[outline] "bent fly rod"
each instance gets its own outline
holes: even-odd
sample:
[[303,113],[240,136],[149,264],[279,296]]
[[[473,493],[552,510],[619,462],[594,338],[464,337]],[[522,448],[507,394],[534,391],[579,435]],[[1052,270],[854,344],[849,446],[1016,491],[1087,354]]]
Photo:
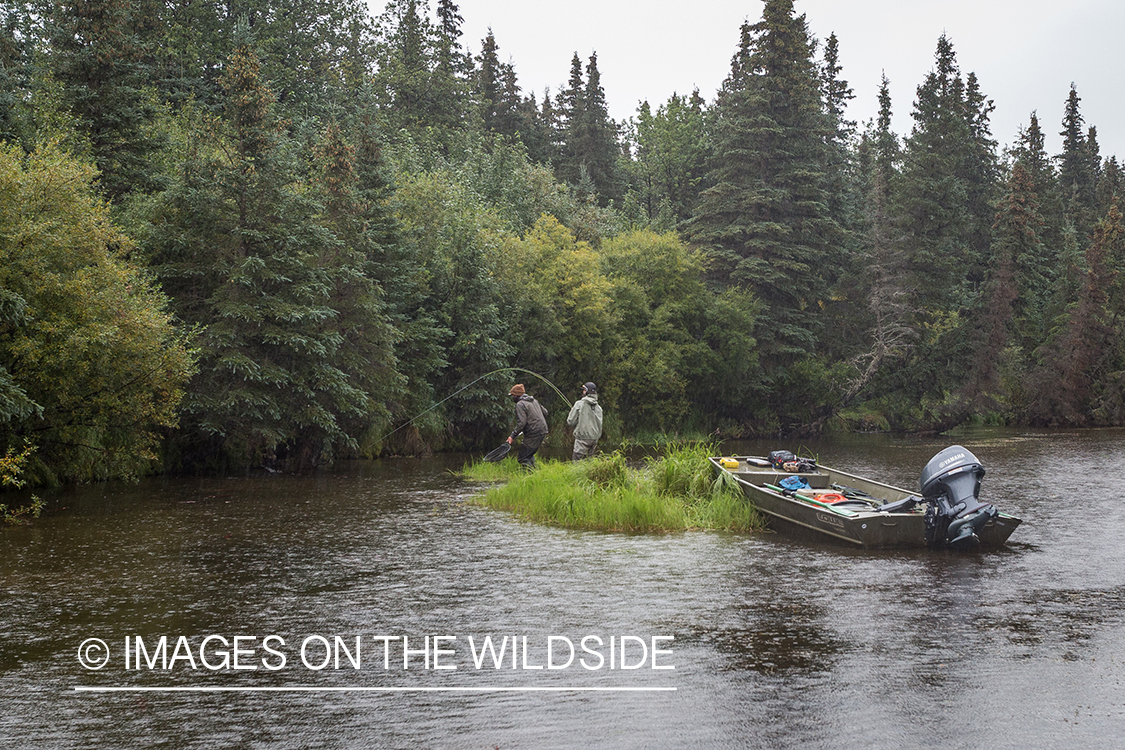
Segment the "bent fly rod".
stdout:
[[440,401],[415,416],[394,430],[380,438],[380,443],[398,431],[410,425],[420,418],[481,380],[501,372],[510,371],[524,372],[538,378],[548,385],[569,406],[573,405],[560,389],[545,377],[528,369],[517,367],[502,367],[484,374],[475,379]]

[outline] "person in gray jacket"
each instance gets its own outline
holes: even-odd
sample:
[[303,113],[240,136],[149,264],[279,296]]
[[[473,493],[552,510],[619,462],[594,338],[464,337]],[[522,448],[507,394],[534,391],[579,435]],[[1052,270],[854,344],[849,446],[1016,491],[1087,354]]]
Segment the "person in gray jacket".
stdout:
[[573,460],[577,461],[593,455],[598,441],[602,435],[603,421],[603,409],[598,403],[598,396],[595,384],[588,381],[583,387],[583,395],[573,406],[567,417],[567,425],[573,428],[574,434]]
[[535,454],[548,434],[547,411],[535,398],[527,394],[524,385],[516,384],[509,392],[515,403],[517,424],[507,440],[509,446],[522,432],[523,436],[517,458],[518,462],[527,469],[535,469]]

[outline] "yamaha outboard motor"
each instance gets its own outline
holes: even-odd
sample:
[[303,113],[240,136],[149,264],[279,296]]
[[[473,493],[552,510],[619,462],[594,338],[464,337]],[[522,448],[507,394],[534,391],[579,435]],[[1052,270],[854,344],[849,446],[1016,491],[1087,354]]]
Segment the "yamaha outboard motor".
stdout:
[[920,481],[922,497],[929,503],[926,515],[926,539],[931,546],[946,546],[956,549],[969,549],[980,545],[978,533],[988,521],[999,515],[992,505],[980,502],[978,497],[985,470],[973,453],[960,446],[951,446],[934,456],[923,469]]

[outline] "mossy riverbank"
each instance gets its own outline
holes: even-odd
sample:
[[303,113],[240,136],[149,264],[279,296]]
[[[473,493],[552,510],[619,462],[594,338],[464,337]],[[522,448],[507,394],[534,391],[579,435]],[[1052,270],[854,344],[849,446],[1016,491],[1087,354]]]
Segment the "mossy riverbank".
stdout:
[[471,480],[497,482],[470,501],[486,507],[507,511],[529,521],[577,529],[635,532],[665,532],[689,530],[757,531],[765,526],[761,515],[747,502],[740,489],[726,475],[715,476],[707,459],[713,447],[705,445],[670,446],[661,456],[632,465],[621,452],[604,454],[579,462],[540,460],[538,469],[528,473],[511,456],[498,463],[474,462],[463,468],[462,474]]

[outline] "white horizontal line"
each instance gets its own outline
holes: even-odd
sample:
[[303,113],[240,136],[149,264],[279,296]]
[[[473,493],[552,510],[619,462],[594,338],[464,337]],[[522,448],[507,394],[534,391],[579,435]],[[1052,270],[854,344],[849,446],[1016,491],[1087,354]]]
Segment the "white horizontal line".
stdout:
[[141,686],[76,686],[72,689],[76,692],[291,692],[471,692],[481,693],[490,692],[662,692],[677,691],[676,687],[582,687],[576,686],[554,687],[525,687],[503,686],[465,687],[363,687],[271,686],[252,687],[222,686],[175,686],[163,687]]

